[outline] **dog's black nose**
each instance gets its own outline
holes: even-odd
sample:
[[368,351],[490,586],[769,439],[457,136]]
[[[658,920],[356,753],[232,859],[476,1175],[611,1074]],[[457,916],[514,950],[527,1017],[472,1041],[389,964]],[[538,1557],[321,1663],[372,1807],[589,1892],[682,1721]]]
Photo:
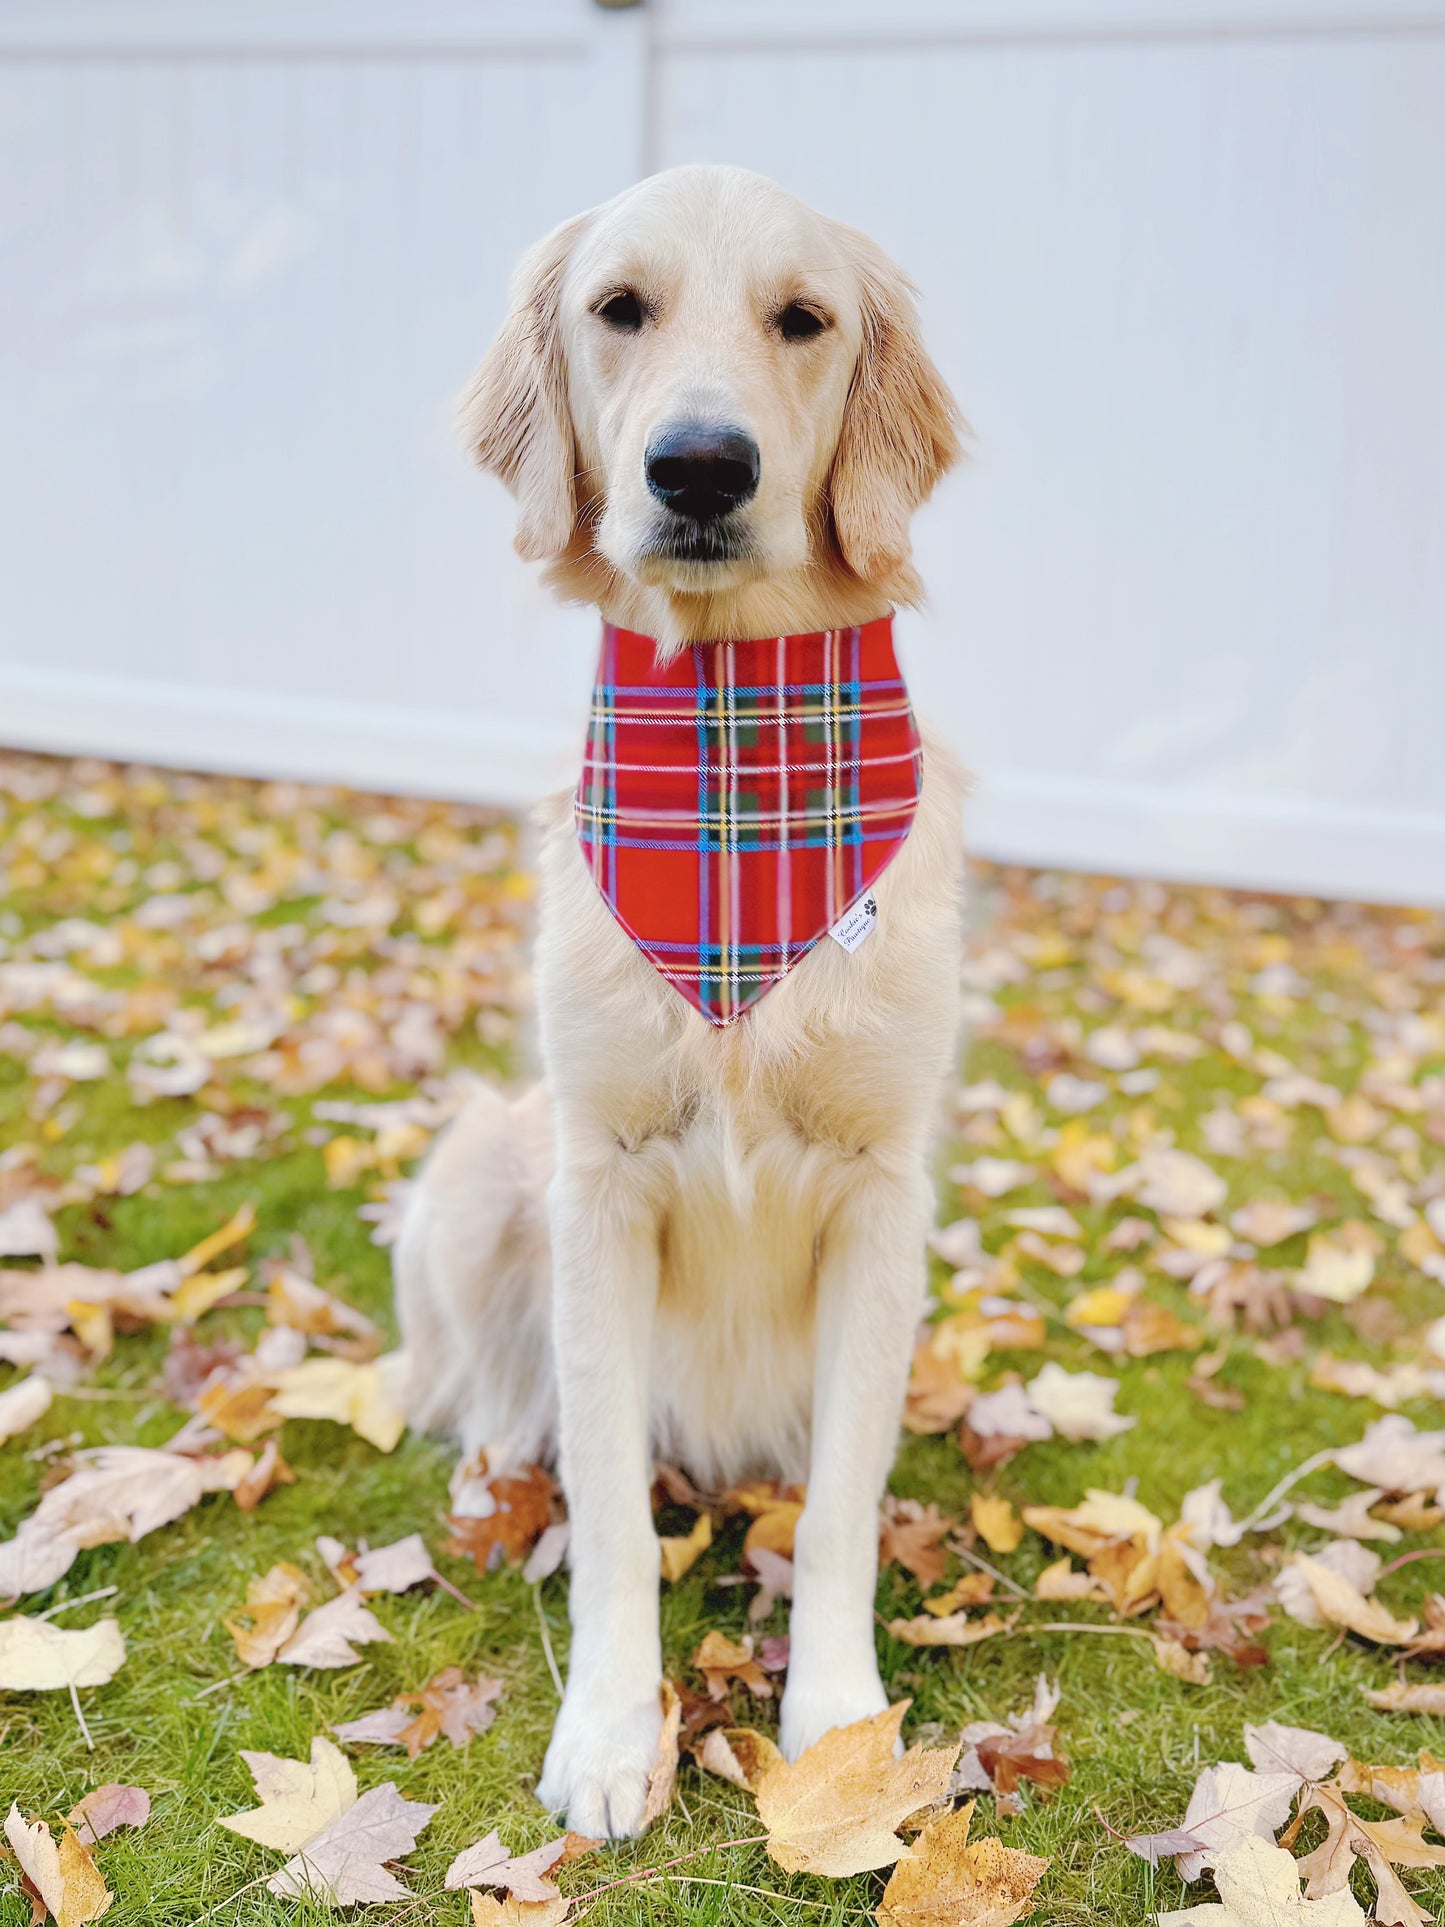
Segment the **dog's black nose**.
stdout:
[[752,497],[757,488],[760,464],[758,447],[750,436],[738,429],[689,422],[672,425],[657,435],[645,451],[645,469],[649,491],[674,513],[700,523],[716,521]]

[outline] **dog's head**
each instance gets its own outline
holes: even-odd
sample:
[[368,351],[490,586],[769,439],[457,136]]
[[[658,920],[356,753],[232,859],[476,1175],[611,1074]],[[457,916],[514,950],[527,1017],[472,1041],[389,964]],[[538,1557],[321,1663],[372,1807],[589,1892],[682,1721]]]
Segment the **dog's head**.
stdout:
[[567,221],[527,254],[516,273],[511,311],[466,396],[463,430],[479,464],[505,480],[518,499],[517,551],[578,577],[606,575],[671,596],[707,596],[813,569],[842,573],[899,602],[914,598],[908,520],[958,454],[958,415],[946,386],[921,345],[910,285],[882,250],[858,232],[817,214],[765,179],[735,168],[686,167],[651,178],[601,208]]

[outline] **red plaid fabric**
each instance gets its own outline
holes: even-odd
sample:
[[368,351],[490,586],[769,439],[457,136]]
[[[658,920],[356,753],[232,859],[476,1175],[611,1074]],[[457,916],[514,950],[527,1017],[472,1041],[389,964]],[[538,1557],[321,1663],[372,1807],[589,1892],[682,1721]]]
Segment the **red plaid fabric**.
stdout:
[[619,923],[664,977],[715,1026],[731,1024],[783,977],[871,886],[907,838],[921,784],[921,743],[893,646],[891,617],[861,627],[740,642],[692,645],[658,668],[654,639],[605,625],[584,765],[575,800],[578,835],[595,883]]

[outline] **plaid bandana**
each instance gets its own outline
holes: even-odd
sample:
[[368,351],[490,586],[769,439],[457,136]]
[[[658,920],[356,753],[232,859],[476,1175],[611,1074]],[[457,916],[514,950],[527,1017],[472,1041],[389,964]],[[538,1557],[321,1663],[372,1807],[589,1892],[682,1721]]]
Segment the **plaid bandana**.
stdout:
[[774,986],[871,887],[908,836],[921,783],[921,742],[893,649],[891,616],[855,628],[739,642],[693,645],[659,668],[653,639],[605,624],[585,759],[574,803],[578,835],[594,881],[615,917],[652,964],[711,1024],[729,1025]]

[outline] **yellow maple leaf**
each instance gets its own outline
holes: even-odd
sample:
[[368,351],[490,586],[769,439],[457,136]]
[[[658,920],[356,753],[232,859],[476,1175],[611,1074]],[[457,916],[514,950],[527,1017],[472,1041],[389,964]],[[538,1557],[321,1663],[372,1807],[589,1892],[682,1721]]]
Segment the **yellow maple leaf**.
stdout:
[[970,1498],[970,1509],[973,1524],[990,1549],[996,1553],[1006,1554],[1015,1550],[1022,1540],[1023,1526],[1009,1501],[1000,1496],[975,1492]]
[[669,1583],[675,1583],[685,1575],[712,1543],[713,1533],[711,1515],[704,1510],[698,1516],[690,1532],[684,1536],[664,1536],[659,1538],[662,1578]]
[[314,1357],[276,1374],[268,1382],[272,1389],[270,1409],[283,1417],[326,1419],[345,1424],[384,1453],[392,1451],[402,1436],[406,1421],[393,1393],[393,1362],[397,1354],[373,1362],[361,1364],[337,1357]]
[[899,1858],[874,1916],[880,1927],[1008,1927],[1029,1909],[1034,1890],[1050,1861],[1006,1846],[994,1837],[968,1842],[973,1802],[930,1823]]
[[900,1758],[894,1755],[908,1701],[903,1701],[866,1720],[830,1732],[792,1763],[777,1763],[764,1773],[756,1789],[757,1810],[768,1832],[767,1851],[786,1870],[840,1878],[893,1864],[904,1849],[895,1829],[912,1814],[935,1805],[945,1797],[958,1750],[957,1745],[938,1749],[911,1748]]
[[358,1795],[354,1772],[344,1754],[332,1741],[318,1735],[312,1742],[309,1763],[260,1752],[242,1751],[241,1756],[251,1772],[260,1807],[220,1819],[219,1824],[248,1839],[284,1853],[294,1853],[355,1804]]

